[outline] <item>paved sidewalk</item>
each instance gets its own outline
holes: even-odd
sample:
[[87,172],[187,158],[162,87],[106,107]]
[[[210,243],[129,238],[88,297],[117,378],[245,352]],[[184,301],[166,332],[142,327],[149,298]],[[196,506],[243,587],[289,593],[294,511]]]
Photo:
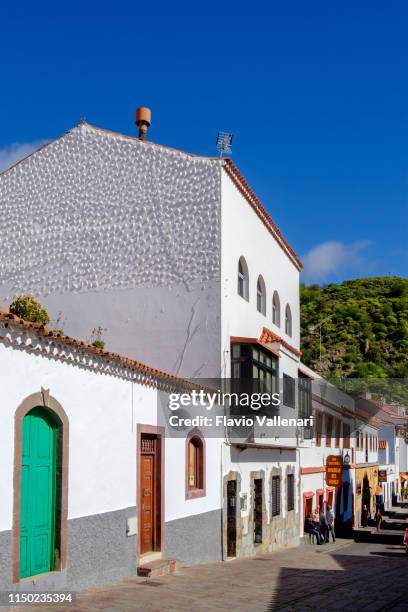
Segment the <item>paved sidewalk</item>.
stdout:
[[[339,540],[334,544],[329,544],[319,547],[307,545],[277,553],[249,559],[182,568],[177,574],[143,582],[136,578],[132,578],[100,588],[90,589],[78,595],[76,605],[51,608],[56,611],[73,612],[92,612],[101,610],[110,612],[147,611],[211,611],[246,612],[304,611],[365,610],[372,612],[391,610],[407,610],[408,592],[408,557],[401,547],[383,544],[355,543],[349,540]],[[41,610],[37,607],[29,610]]]

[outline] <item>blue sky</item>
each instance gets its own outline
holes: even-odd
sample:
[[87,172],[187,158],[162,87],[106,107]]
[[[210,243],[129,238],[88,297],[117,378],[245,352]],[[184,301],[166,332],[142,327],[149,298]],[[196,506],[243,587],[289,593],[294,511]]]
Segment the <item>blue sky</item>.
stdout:
[[152,107],[152,126],[149,133],[151,140],[197,153],[216,155],[215,140],[218,129],[234,132],[233,158],[291,244],[306,262],[305,280],[323,283],[367,275],[408,275],[408,186],[408,5],[403,2],[333,2],[270,2],[267,13],[252,2],[250,16],[238,4],[222,5],[224,14],[211,13],[196,15],[179,5],[155,6],[143,17],[139,3],[115,3],[109,11],[102,3],[69,4],[69,11],[55,14],[55,3],[36,5],[37,14],[23,7],[4,9],[0,26],[0,47],[2,59],[0,109],[0,167],[29,150],[33,144],[56,137],[84,118],[92,124],[126,133],[134,134],[133,113],[138,104]]

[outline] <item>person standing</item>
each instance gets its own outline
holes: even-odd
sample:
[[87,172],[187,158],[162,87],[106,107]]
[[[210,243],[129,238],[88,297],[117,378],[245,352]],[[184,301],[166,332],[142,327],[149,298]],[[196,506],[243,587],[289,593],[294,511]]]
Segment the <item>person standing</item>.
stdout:
[[367,507],[368,506],[364,504],[362,510],[362,527],[366,527],[368,526],[369,512]]
[[330,504],[328,504],[326,509],[326,513],[327,535],[327,541],[331,540],[330,539],[330,532],[332,536],[332,541],[335,542],[335,533],[334,526],[335,516]]
[[374,518],[376,527],[376,531],[379,532],[381,525],[382,521],[382,517],[379,505],[377,505],[375,514]]
[[326,518],[326,516],[323,507],[320,512],[319,519],[319,525],[322,542],[322,543],[326,543],[329,542],[328,533],[328,528]]

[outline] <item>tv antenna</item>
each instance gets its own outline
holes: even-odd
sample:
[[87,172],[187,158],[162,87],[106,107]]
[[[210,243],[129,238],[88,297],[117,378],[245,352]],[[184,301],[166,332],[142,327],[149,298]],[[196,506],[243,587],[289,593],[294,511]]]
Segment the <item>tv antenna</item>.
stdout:
[[225,154],[231,154],[232,152],[231,146],[233,138],[233,134],[227,132],[219,131],[217,136],[216,143],[217,149],[221,158]]

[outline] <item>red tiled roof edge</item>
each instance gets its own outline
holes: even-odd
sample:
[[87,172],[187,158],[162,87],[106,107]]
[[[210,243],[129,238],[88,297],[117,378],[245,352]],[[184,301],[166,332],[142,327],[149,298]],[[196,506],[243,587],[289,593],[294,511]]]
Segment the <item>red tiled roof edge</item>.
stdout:
[[277,342],[281,344],[291,352],[300,358],[301,354],[301,351],[297,349],[290,344],[285,340],[264,326],[259,340],[260,343]]
[[278,228],[275,223],[241,173],[231,159],[225,159],[223,166],[224,169],[243,196],[251,206],[278,243],[294,264],[299,271],[303,268],[302,262]]
[[196,388],[200,388],[199,385],[187,380],[152,367],[133,359],[122,356],[96,347],[83,341],[61,334],[58,332],[48,330],[42,325],[28,322],[4,310],[0,310],[0,322],[5,322],[6,326],[10,325],[14,327],[35,332],[40,337],[60,342],[67,345],[74,346],[81,349],[112,361],[122,366],[130,368],[157,379],[157,381],[162,380],[183,387],[191,389]]

